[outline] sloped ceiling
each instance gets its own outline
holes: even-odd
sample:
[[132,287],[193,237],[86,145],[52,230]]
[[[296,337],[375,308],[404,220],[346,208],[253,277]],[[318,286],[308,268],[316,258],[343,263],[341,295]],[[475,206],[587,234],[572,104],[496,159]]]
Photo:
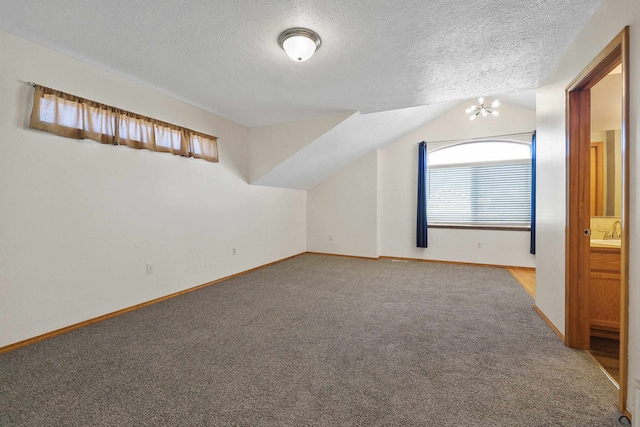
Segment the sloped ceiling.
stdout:
[[[525,1],[501,0],[378,1],[292,0],[271,1],[253,0],[192,0],[188,2],[148,0],[0,0],[0,28],[4,30],[126,77],[249,127],[287,122],[349,111],[358,111],[363,114],[533,89],[550,71],[564,50],[600,4],[602,0],[547,0]],[[280,32],[292,26],[310,27],[321,35],[323,44],[315,56],[305,63],[294,63],[283,53],[275,41]]]
[[[251,168],[247,180],[254,184],[308,190],[359,157],[402,137],[469,98],[492,95],[515,106],[535,110],[535,89],[603,0],[538,0],[534,1],[488,0],[474,2],[459,0],[420,1],[416,0],[383,1],[285,0],[268,2],[260,0],[192,0],[188,2],[148,0],[0,0],[0,28],[6,31],[110,71],[251,128],[249,136],[264,130],[277,135],[281,125],[286,139],[269,146],[251,143]],[[294,26],[310,27],[322,36],[322,46],[308,62],[293,63],[275,42],[281,31]],[[321,125],[299,131],[306,122]]]
[[[432,105],[365,114],[355,113],[291,156],[285,159],[275,167],[251,183],[261,185],[297,189],[309,189],[323,181],[347,165],[373,150],[381,148],[425,124],[460,104],[458,101]],[[460,114],[464,114],[463,107]]]

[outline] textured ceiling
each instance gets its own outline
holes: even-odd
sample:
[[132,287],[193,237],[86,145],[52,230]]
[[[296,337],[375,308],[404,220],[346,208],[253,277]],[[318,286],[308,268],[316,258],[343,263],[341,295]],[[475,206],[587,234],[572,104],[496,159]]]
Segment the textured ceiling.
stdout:
[[[0,0],[0,28],[9,32],[124,76],[247,126],[256,126],[302,119],[344,111],[368,113],[527,90],[537,87],[602,0],[485,0],[481,1],[325,0],[306,1],[212,0],[173,1],[163,0]],[[292,62],[276,44],[278,33],[292,26],[309,27],[320,34],[324,43],[314,57],[303,63]]]

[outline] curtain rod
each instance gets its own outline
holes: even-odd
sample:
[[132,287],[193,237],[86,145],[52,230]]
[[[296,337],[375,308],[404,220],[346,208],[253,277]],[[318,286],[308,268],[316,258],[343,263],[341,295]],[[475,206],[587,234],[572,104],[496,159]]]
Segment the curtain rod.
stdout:
[[[536,131],[530,131],[528,132],[512,133],[508,134],[496,135],[480,137],[468,138],[461,138],[445,140],[433,141],[423,141],[428,144],[439,143],[451,142],[464,141],[468,141],[482,139],[499,138],[509,136],[525,135],[532,134]],[[420,144],[420,142],[416,144]]]

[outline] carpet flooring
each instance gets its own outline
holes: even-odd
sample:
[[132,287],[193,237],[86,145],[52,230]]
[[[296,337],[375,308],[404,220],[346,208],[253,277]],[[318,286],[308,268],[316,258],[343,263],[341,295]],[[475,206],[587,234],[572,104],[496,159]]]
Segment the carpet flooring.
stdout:
[[532,308],[534,302],[505,269],[415,262],[372,261],[308,254],[27,347],[0,356],[0,426],[138,426],[142,425],[243,426],[618,426],[617,391],[586,352],[566,348]]

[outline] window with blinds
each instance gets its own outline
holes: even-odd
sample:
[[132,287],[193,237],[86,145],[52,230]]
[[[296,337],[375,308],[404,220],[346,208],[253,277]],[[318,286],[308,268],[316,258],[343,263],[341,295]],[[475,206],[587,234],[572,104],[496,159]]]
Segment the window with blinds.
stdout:
[[531,159],[530,144],[519,142],[489,141],[469,142],[432,150],[429,154],[427,173],[427,212],[430,225],[499,226],[529,228],[531,219]]

